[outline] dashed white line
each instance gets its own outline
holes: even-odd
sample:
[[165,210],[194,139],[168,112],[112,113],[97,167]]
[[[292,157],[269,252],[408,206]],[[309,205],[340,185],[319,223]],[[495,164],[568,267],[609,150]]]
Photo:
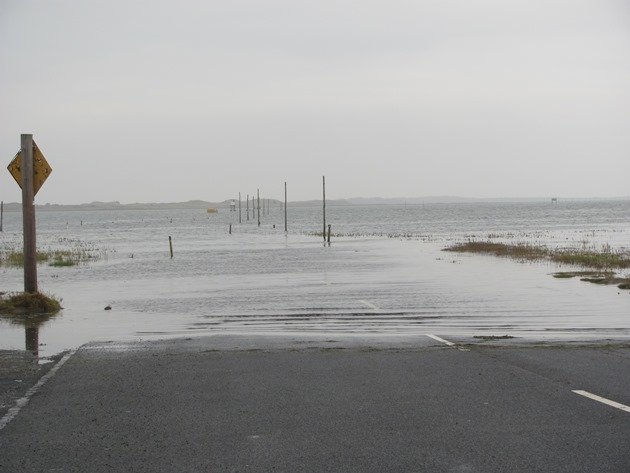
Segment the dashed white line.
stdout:
[[435,340],[445,344],[450,347],[456,348],[458,350],[464,352],[468,352],[471,350],[468,348],[464,348],[466,347],[459,346],[455,343],[449,341],[432,334],[424,334],[427,336]]
[[435,340],[445,344],[449,346],[455,346],[455,343],[449,341],[432,334],[424,334],[427,336]]
[[59,369],[77,350],[73,350],[61,358],[58,363],[54,366],[43,376],[39,380],[35,385],[28,390],[24,396],[17,400],[14,407],[10,408],[4,416],[0,420],[0,430],[4,429],[17,415],[24,406],[28,403],[30,399],[48,380],[54,376]]
[[626,412],[630,412],[630,407],[623,404],[619,403],[585,391],[581,390],[572,390],[572,392],[610,406],[621,410]]
[[363,300],[359,300],[359,302],[370,308],[374,310],[379,310],[379,308],[375,305],[367,301]]

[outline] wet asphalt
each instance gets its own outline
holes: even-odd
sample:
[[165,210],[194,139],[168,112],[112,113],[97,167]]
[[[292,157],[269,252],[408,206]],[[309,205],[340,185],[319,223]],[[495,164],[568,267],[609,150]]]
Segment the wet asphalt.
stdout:
[[571,390],[584,390],[630,406],[630,348],[626,345],[578,346],[493,346],[494,342],[450,347],[424,336],[402,342],[358,340],[287,340],[210,337],[136,344],[105,344],[88,346],[77,351],[0,432],[0,472],[546,472],[630,472],[630,413],[576,394]]

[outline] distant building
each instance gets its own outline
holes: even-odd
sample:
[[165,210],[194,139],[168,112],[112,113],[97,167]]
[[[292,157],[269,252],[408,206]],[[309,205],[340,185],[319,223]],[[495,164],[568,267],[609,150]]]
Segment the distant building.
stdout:
[[235,200],[231,200],[229,206],[230,204],[230,211],[236,211],[236,202]]

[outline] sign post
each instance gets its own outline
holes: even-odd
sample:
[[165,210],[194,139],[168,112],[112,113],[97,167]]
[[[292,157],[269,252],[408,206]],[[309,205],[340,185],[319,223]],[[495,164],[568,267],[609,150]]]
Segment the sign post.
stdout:
[[22,189],[23,232],[24,258],[24,292],[29,293],[36,293],[38,289],[37,279],[36,238],[36,227],[34,201],[34,196],[52,171],[46,160],[34,141],[32,134],[21,134],[21,148],[7,168]]
[[34,183],[33,154],[33,139],[32,134],[21,134],[21,145],[22,161],[21,165],[22,175],[22,196],[23,218],[24,263],[24,291],[28,293],[36,293],[38,288],[37,282],[36,239],[36,228],[34,202]]

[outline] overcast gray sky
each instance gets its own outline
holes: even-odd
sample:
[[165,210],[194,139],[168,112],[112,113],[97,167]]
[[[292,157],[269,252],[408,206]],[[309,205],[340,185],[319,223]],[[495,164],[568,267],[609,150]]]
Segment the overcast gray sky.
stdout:
[[[281,197],[283,181],[288,180],[290,200],[318,198],[324,173],[329,197],[456,195],[474,197],[579,196],[630,196],[630,8],[627,0],[372,0],[88,1],[0,0],[0,153],[4,169],[20,146],[20,133],[32,133],[54,170],[37,197],[38,202],[76,203],[96,200],[143,201],[217,200],[260,189],[265,196]],[[21,193],[7,171],[0,171],[0,200],[18,201]]]

